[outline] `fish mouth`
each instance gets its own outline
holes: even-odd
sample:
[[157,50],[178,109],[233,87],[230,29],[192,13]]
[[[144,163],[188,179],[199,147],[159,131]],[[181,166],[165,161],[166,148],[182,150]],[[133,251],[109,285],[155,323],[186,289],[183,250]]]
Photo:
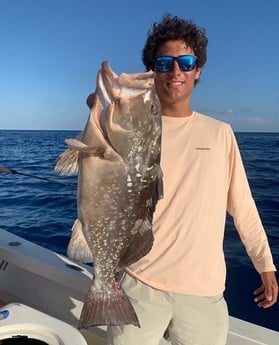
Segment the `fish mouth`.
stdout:
[[118,76],[114,73],[110,67],[108,62],[106,61],[102,63],[102,67],[99,71],[97,77],[97,89],[98,95],[99,95],[104,108],[108,106],[119,97],[120,92],[120,88],[116,85]]
[[[104,61],[97,75],[97,82],[95,96],[90,95],[86,102],[91,110],[92,117],[96,125],[110,146],[118,153],[117,145],[113,144],[132,134],[135,130],[132,123],[130,110],[134,100],[137,102],[142,102],[143,106],[150,111],[152,115],[156,115],[158,112],[156,107],[152,108],[152,100],[155,96],[154,75],[153,71],[142,73],[127,74],[123,73],[118,76],[111,68],[108,61]],[[137,100],[135,99],[140,96],[144,97]],[[90,107],[93,102],[92,108]]]
[[123,73],[118,76],[111,68],[108,61],[104,61],[98,74],[97,81],[97,85],[98,93],[102,102],[104,107],[108,106],[113,102],[117,102],[120,98],[124,98],[131,99],[150,90],[154,87],[154,72],[152,71],[147,72],[143,73],[139,73],[129,74]]

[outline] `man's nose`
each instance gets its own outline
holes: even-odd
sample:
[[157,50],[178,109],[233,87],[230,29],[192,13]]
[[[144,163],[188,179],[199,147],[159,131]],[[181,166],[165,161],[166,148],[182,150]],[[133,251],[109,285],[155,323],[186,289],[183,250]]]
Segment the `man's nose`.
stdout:
[[177,61],[175,59],[173,62],[172,70],[171,72],[176,74],[180,74],[181,72],[181,70]]

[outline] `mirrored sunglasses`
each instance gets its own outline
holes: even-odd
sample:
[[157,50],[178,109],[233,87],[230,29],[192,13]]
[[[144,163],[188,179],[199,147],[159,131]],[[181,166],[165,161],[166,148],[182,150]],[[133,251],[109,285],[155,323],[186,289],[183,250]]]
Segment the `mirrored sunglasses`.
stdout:
[[174,61],[177,61],[179,66],[180,70],[184,72],[192,71],[195,68],[197,59],[195,56],[191,55],[181,55],[177,57],[169,56],[159,56],[155,58],[154,69],[155,71],[163,73],[168,72],[170,72],[173,68]]

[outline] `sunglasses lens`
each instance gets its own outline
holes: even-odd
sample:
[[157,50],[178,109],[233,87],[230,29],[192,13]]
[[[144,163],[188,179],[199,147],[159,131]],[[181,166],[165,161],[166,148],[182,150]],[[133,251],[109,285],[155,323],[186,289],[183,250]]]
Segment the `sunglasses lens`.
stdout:
[[196,64],[196,57],[191,55],[182,55],[177,58],[179,66],[182,71],[190,71],[194,69]]
[[196,64],[196,57],[191,55],[182,55],[178,57],[166,56],[161,56],[156,58],[154,67],[155,71],[163,73],[166,72],[170,72],[172,69],[174,60],[178,61],[179,66],[182,71],[190,71],[194,69]]
[[173,64],[173,58],[169,56],[160,56],[162,57],[157,57],[155,61],[155,70],[159,72],[167,72],[171,71]]

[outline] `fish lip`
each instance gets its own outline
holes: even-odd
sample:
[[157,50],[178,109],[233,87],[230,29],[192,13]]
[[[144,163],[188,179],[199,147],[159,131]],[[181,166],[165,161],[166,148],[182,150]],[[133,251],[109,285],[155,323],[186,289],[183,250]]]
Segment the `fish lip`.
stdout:
[[104,61],[98,73],[97,82],[99,93],[100,98],[104,106],[110,105],[111,103],[116,102],[121,98],[125,98],[126,100],[130,100],[142,94],[146,93],[146,91],[154,88],[154,79],[155,73],[151,70],[147,72],[143,73],[137,73],[131,74],[121,73],[119,76],[112,70],[108,61]]
[[104,79],[104,73],[102,69],[98,72],[97,76],[97,80],[98,94],[102,102],[104,107],[105,107],[111,104],[112,102],[111,95],[110,95],[106,86],[106,83]]
[[154,87],[154,80],[155,74],[154,72],[150,70],[150,71],[142,73],[126,74],[128,73],[121,73],[118,79],[119,83],[119,85],[125,87],[123,88],[131,89],[135,89],[140,90],[141,88],[143,92]]
[[112,70],[108,61],[104,61],[101,67],[100,74],[102,78],[102,84],[104,87],[106,99],[107,101],[109,98],[109,104],[110,104],[119,98],[120,94],[120,86],[118,81],[119,77],[116,73]]

